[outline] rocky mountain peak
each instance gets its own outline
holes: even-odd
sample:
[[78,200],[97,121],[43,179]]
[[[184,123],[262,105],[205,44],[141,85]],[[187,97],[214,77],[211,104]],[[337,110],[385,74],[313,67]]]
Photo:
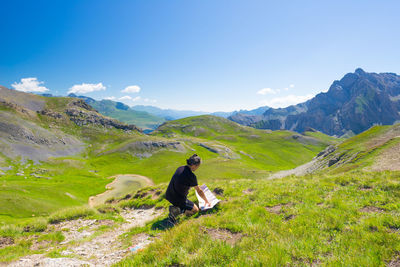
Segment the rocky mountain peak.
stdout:
[[[256,117],[246,118],[247,125],[258,128],[275,130],[280,129],[284,129],[302,132],[309,127],[330,135],[340,136],[350,132],[357,134],[368,129],[372,126],[378,124],[390,125],[400,120],[400,76],[392,73],[369,73],[358,67],[354,73],[347,73],[342,79],[334,81],[327,92],[318,94],[314,98],[303,103],[285,108],[274,109],[270,109],[261,116],[261,119]],[[243,124],[243,119],[236,121]]]
[[361,68],[357,68],[355,71],[355,74],[361,75],[360,76],[368,74]]

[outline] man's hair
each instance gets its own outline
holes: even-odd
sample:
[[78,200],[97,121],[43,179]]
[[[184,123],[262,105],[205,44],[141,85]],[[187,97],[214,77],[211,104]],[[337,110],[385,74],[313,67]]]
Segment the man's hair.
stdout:
[[201,163],[201,159],[197,154],[193,154],[190,158],[186,160],[187,164],[188,165],[190,166],[195,165],[199,165]]

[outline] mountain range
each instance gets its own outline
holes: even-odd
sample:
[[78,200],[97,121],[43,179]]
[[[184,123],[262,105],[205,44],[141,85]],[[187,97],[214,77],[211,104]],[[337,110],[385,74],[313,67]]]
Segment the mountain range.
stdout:
[[166,120],[174,120],[192,116],[207,115],[212,115],[227,118],[231,116],[239,113],[249,115],[260,115],[270,108],[266,106],[261,107],[251,110],[243,110],[228,112],[205,112],[201,111],[181,110],[167,109],[163,109],[153,106],[136,105],[131,108],[135,110],[147,112],[156,116],[162,117]]
[[[85,96],[81,96],[71,93],[68,97],[74,97],[83,99],[86,103],[92,106],[100,113],[106,116],[108,116],[129,124],[134,124],[143,129],[146,133],[156,129],[161,124],[166,121],[179,119],[187,117],[203,115],[212,115],[227,118],[230,116],[237,114],[255,115],[257,116],[263,114],[270,107],[261,107],[251,110],[242,110],[230,112],[214,112],[212,113],[200,111],[185,110],[163,109],[158,107],[147,105],[137,105],[131,107],[121,102],[109,100],[96,100],[90,97]],[[52,97],[52,94],[42,94],[42,96]]]
[[272,108],[267,110],[260,116],[250,115],[239,113],[229,117],[230,120],[246,125],[261,129],[269,129],[273,130],[284,129],[290,130],[298,132],[302,132],[310,128],[316,129],[326,134],[338,136],[358,134],[374,125],[390,125],[400,121],[400,77],[394,73],[368,73],[358,67],[355,72],[346,74],[342,79],[334,81],[327,92],[320,93],[313,98],[305,102],[285,108]]

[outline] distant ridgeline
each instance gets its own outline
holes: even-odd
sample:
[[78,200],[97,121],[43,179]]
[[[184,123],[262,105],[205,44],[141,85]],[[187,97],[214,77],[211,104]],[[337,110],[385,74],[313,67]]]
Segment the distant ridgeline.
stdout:
[[244,125],[250,126],[261,129],[269,129],[274,130],[283,129],[292,130],[300,133],[310,128],[316,129],[326,134],[338,136],[359,134],[374,125],[391,125],[400,121],[400,77],[394,73],[368,73],[359,68],[353,73],[348,73],[339,81],[334,81],[327,93],[320,93],[310,100],[299,104],[290,106],[286,108],[269,109],[260,116],[254,116],[239,113],[229,117],[229,119]]
[[92,98],[84,96],[78,96],[74,94],[69,94],[68,97],[75,97],[83,99],[85,102],[93,107],[100,113],[105,116],[110,116],[108,117],[114,118],[122,122],[129,124],[133,124],[141,128],[146,132],[148,130],[153,130],[157,128],[161,124],[166,120],[159,116],[149,113],[145,111],[141,111],[135,110],[128,106],[120,102],[109,100],[102,100],[98,101]]
[[[153,106],[138,105],[131,107],[123,103],[110,100],[101,100],[99,101],[87,96],[78,96],[72,93],[68,97],[74,97],[83,99],[86,103],[94,107],[98,112],[102,114],[129,124],[133,124],[143,129],[144,132],[148,133],[155,129],[160,125],[166,121],[180,119],[193,116],[206,115],[208,114],[226,118],[232,115],[241,114],[259,116],[263,114],[270,107],[262,107],[252,110],[242,110],[230,112],[215,112],[213,113],[197,111],[185,110],[163,109]],[[51,94],[40,94],[43,96],[51,97]]]

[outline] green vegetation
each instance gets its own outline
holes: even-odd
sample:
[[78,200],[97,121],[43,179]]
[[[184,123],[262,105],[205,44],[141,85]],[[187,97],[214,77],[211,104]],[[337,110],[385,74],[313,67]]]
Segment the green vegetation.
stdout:
[[[400,141],[398,134],[400,128],[400,124],[390,126],[375,126],[360,134],[347,139],[337,145],[337,150],[325,159],[326,161],[336,159],[338,162],[328,169],[324,169],[325,172],[336,173],[340,173],[352,170],[361,170],[377,164],[379,159],[383,152],[387,151],[391,148],[399,145]],[[390,157],[397,156],[395,155],[389,156]]]
[[329,144],[336,144],[340,142],[345,140],[345,138],[337,138],[330,136],[318,131],[307,131],[303,133],[303,135],[316,138],[317,139],[325,142]]
[[92,215],[94,215],[96,211],[92,208],[85,206],[81,206],[83,207],[75,207],[62,210],[54,213],[49,216],[48,221],[53,224],[58,223],[62,221],[71,220],[75,219]]
[[[230,158],[239,157],[242,165],[240,168],[245,169],[274,171],[293,168],[308,161],[320,151],[324,149],[327,145],[332,143],[333,138],[329,138],[322,134],[313,138],[308,139],[303,137],[297,138],[299,134],[288,131],[265,131],[239,125],[231,121],[218,117],[206,115],[204,116],[191,117],[165,123],[156,131],[153,134],[158,136],[171,137],[178,140],[190,140],[191,142],[199,144],[205,141],[210,147],[222,145],[232,151]],[[216,171],[216,166],[212,166]]]
[[[87,147],[80,155],[52,158],[38,165],[31,161],[22,163],[17,159],[12,160],[5,155],[1,155],[2,166],[12,166],[11,170],[4,170],[0,177],[0,237],[6,245],[0,249],[0,262],[8,262],[31,253],[45,253],[58,258],[65,247],[60,244],[65,238],[62,231],[55,230],[52,224],[79,218],[105,219],[120,222],[123,209],[156,207],[166,209],[169,205],[164,196],[166,186],[176,168],[184,164],[187,157],[194,153],[200,154],[203,164],[196,174],[200,183],[205,183],[212,189],[223,188],[222,202],[213,211],[190,218],[181,218],[178,226],[167,230],[161,226],[165,216],[159,218],[143,227],[137,227],[120,237],[127,248],[135,234],[145,233],[157,238],[149,247],[121,261],[117,266],[141,265],[236,266],[251,265],[274,266],[278,265],[381,266],[393,259],[400,250],[400,172],[364,172],[378,156],[399,144],[398,126],[379,126],[346,140],[329,137],[319,132],[309,131],[303,135],[287,131],[267,131],[241,126],[228,120],[213,116],[199,116],[166,122],[151,135],[96,126],[78,126],[65,117],[57,119],[39,114],[34,120],[46,129],[68,133],[86,143]],[[323,160],[339,159],[333,166],[313,175],[275,179],[267,179],[272,172],[294,168],[309,161],[330,144],[338,148]],[[151,183],[121,182],[114,192],[109,192],[94,208],[87,206],[89,197],[103,193],[111,175],[134,174],[149,177],[156,185],[147,187]],[[46,98],[46,107],[61,114],[70,99],[66,98]],[[98,232],[105,231],[113,226],[101,225]],[[189,197],[195,201],[193,189]]]
[[109,199],[114,198],[120,198],[125,196],[130,193],[134,192],[141,188],[149,186],[153,184],[150,180],[145,177],[140,176],[136,175],[118,175],[110,178],[114,179],[113,182],[107,185],[108,190],[90,199],[89,202],[91,206],[96,206],[100,205],[104,203]]
[[[0,216],[0,222],[12,223],[34,217],[45,217],[59,209],[87,204],[89,197],[97,195],[105,191],[105,185],[111,182],[107,177],[119,174],[136,174],[149,177],[155,184],[168,181],[177,167],[184,164],[187,157],[196,152],[203,158],[203,166],[198,172],[199,179],[206,182],[216,179],[234,179],[245,178],[254,179],[268,176],[271,171],[290,169],[308,161],[330,143],[316,138],[310,140],[298,140],[293,138],[294,133],[287,131],[270,132],[244,127],[225,119],[212,116],[199,116],[170,122],[163,125],[158,132],[150,137],[136,132],[125,132],[121,130],[92,126],[80,127],[68,121],[58,121],[57,127],[61,130],[84,140],[89,146],[82,154],[71,157],[54,158],[40,165],[13,163],[13,169],[6,172],[0,179],[2,190],[0,194]],[[181,151],[161,148],[145,151],[138,148],[129,148],[129,145],[136,142],[180,142],[185,149]],[[59,111],[65,103],[57,98],[45,98],[50,100],[47,106]],[[175,124],[180,126],[188,124],[195,130],[184,133],[177,127],[171,127]],[[204,129],[210,133],[202,136],[194,136],[198,129]],[[219,149],[224,153],[212,152],[200,144]],[[43,116],[42,123],[48,125],[54,123],[47,117]],[[167,126],[170,132],[180,133],[168,138],[169,132],[164,133]],[[23,176],[16,175],[23,171]],[[143,152],[149,153],[143,156]]]
[[381,266],[395,257],[400,249],[400,172],[371,173],[361,172],[352,172],[347,174],[294,177],[272,180],[257,179],[253,180],[244,179],[227,181],[216,181],[208,183],[211,189],[218,187],[224,190],[221,204],[213,213],[193,218],[182,218],[180,224],[167,231],[154,229],[155,222],[145,227],[133,230],[132,234],[146,232],[152,235],[161,234],[160,238],[144,250],[128,257],[114,266],[163,266],[180,264],[190,266],[279,266],[294,265],[305,266],[312,265],[345,266]]

